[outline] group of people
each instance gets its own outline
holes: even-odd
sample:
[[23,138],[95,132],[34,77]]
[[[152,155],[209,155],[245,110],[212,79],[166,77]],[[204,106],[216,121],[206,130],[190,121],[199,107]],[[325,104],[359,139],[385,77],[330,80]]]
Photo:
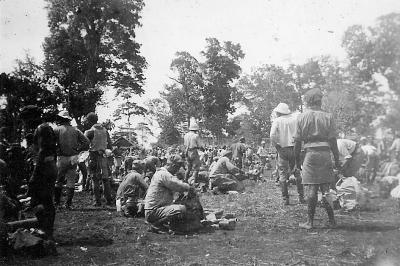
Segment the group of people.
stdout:
[[[43,206],[36,214],[40,227],[51,240],[53,235],[56,207],[61,206],[63,188],[66,188],[65,209],[71,209],[73,201],[78,169],[82,172],[84,186],[92,188],[94,206],[102,206],[103,202],[110,207],[116,206],[124,215],[134,217],[143,215],[153,231],[170,230],[169,224],[184,221],[189,214],[186,204],[174,202],[174,192],[195,196],[199,183],[203,183],[215,194],[244,190],[243,180],[249,177],[244,169],[256,165],[261,169],[270,168],[271,152],[264,140],[256,152],[247,144],[244,136],[230,146],[219,147],[206,147],[200,137],[198,124],[192,120],[184,137],[184,149],[172,149],[168,151],[157,148],[147,154],[143,152],[136,155],[125,155],[119,146],[113,149],[109,131],[99,122],[96,113],[89,113],[84,120],[86,128],[83,132],[70,124],[72,120],[67,111],[59,112],[55,120],[57,126],[52,126],[44,119],[42,111],[37,106],[26,106],[21,112],[20,118],[23,122],[27,146],[24,161],[30,162],[26,196],[31,197],[31,206]],[[307,221],[299,226],[308,229],[313,228],[318,191],[322,193],[322,204],[328,215],[328,226],[335,227],[336,223],[332,206],[328,202],[325,196],[337,181],[338,173],[345,177],[358,175],[360,168],[364,167],[366,179],[370,184],[374,181],[379,165],[378,151],[366,137],[357,141],[337,137],[337,131],[332,114],[322,111],[322,92],[317,89],[311,89],[303,96],[307,108],[301,113],[291,112],[287,103],[279,103],[274,110],[274,116],[270,132],[270,140],[277,153],[277,169],[283,202],[286,206],[290,204],[288,189],[290,176],[295,177],[299,203],[308,205]],[[11,187],[20,187],[24,182],[11,178],[12,182],[3,182],[10,173],[7,169],[15,160],[0,160],[0,173],[2,186],[7,185],[11,198],[16,199],[18,190]],[[112,188],[112,177],[118,177],[119,181],[114,202]],[[400,155],[400,137],[390,149]],[[110,170],[110,158],[114,158],[114,176]],[[89,154],[86,159],[81,160],[83,151]],[[1,143],[6,142],[2,136]]]

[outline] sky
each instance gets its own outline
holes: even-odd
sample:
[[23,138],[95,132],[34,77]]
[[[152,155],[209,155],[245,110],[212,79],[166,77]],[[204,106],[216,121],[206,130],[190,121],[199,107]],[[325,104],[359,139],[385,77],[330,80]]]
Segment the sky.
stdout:
[[[354,24],[372,25],[377,17],[393,12],[400,12],[400,0],[251,0],[247,1],[239,0],[146,0],[142,14],[142,27],[137,30],[137,41],[142,44],[141,51],[148,63],[148,67],[145,71],[146,78],[145,93],[137,102],[143,102],[150,98],[157,97],[164,84],[168,82],[171,75],[169,67],[177,51],[187,51],[196,57],[200,57],[200,51],[204,49],[207,37],[214,37],[222,41],[230,41],[241,44],[245,57],[240,64],[244,73],[250,73],[251,69],[266,63],[272,63],[285,66],[290,63],[303,63],[310,57],[322,55],[331,55],[345,61],[345,53],[341,46],[341,38],[346,28]],[[15,65],[15,59],[22,58],[26,50],[39,61],[43,60],[42,42],[49,33],[47,26],[47,17],[44,0],[0,0],[0,72],[10,72]],[[113,108],[114,104],[110,104],[108,108]]]

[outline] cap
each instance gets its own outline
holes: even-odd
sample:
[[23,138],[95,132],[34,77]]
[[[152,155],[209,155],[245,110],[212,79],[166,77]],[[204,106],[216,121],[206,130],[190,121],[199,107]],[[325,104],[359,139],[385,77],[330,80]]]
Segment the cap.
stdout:
[[321,102],[322,98],[323,98],[323,94],[322,93],[319,89],[315,88],[307,91],[304,95],[304,101],[305,101],[307,105],[312,105]]

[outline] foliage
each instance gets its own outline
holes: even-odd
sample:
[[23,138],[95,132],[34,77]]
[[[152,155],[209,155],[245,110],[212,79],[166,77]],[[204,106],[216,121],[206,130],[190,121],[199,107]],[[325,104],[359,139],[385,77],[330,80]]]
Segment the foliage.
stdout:
[[135,39],[135,30],[139,26],[140,12],[144,5],[142,0],[125,1],[121,0],[47,0],[50,34],[45,40],[44,46],[45,58],[44,66],[47,74],[57,77],[64,88],[67,96],[67,108],[80,125],[82,116],[95,109],[101,98],[102,93],[101,86],[111,86],[116,89],[117,96],[125,93],[134,94],[144,93],[142,87],[144,79],[143,70],[146,66],[146,62],[139,52],[140,46]]

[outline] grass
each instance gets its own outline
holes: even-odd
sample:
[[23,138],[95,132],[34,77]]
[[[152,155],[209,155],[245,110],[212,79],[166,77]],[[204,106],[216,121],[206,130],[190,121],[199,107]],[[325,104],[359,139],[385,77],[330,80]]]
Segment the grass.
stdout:
[[306,219],[306,205],[299,205],[294,185],[290,188],[291,206],[283,206],[279,190],[273,181],[257,182],[245,180],[246,190],[244,194],[224,195],[201,194],[201,201],[204,208],[223,209],[225,213],[234,213],[238,220],[236,229],[232,231],[219,230],[184,236],[176,235],[163,235],[147,232],[148,227],[142,219],[129,219],[119,216],[113,209],[92,210],[90,196],[79,192],[74,199],[76,209],[72,211],[59,211],[56,218],[56,238],[59,243],[59,255],[33,260],[19,257],[11,258],[7,261],[7,265],[366,265],[386,263],[400,264],[400,230],[399,211],[395,200],[387,199],[374,199],[374,203],[378,210],[368,212],[336,213],[338,229],[327,229],[322,226],[327,217],[323,209],[318,208],[315,218],[317,228],[312,230],[299,229],[298,224]]

